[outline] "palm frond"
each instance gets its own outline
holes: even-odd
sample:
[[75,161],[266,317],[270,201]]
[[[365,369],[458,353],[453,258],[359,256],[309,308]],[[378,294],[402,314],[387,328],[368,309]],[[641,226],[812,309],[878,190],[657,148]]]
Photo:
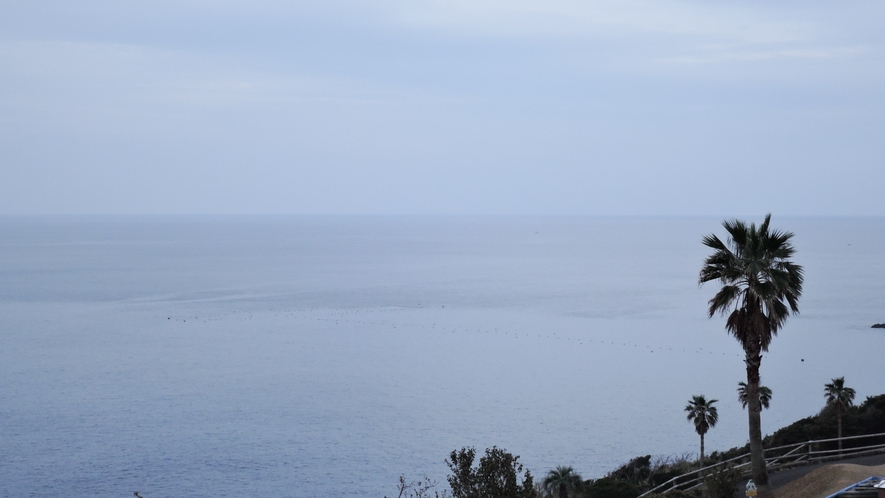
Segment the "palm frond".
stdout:
[[[772,390],[765,386],[760,385],[758,388],[758,393],[760,401],[762,407],[766,409],[770,408],[770,403],[772,396]],[[744,382],[739,382],[739,386],[737,390],[738,394],[738,399],[742,405],[742,407],[746,409],[749,401],[748,396],[748,385]]]
[[825,384],[825,395],[827,406],[833,406],[837,411],[837,413],[843,413],[848,407],[852,406],[856,393],[854,389],[844,385],[844,377],[832,379],[831,384]]
[[718,279],[723,286],[709,302],[708,313],[710,317],[717,313],[728,316],[725,327],[743,346],[745,350],[767,351],[772,338],[785,324],[790,313],[799,313],[798,300],[801,295],[804,276],[802,267],[789,260],[796,251],[790,243],[794,233],[770,229],[771,214],[767,214],[761,225],[750,224],[733,218],[722,223],[729,236],[726,244],[713,233],[703,238],[704,245],[713,249],[713,253],[704,260],[699,276],[699,284]]
[[709,302],[709,308],[708,313],[711,318],[716,312],[723,314],[727,313],[741,297],[741,291],[740,287],[733,285],[726,285],[719,290]]
[[714,405],[718,400],[714,399],[708,400],[702,395],[694,395],[685,408],[687,415],[687,420],[694,423],[696,431],[699,435],[703,435],[718,422],[718,410]]

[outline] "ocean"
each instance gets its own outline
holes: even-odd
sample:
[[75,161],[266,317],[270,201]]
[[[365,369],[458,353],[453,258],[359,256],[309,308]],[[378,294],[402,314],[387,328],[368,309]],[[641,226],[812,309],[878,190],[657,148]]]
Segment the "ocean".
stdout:
[[[395,495],[398,476],[435,479],[445,489],[447,454],[464,446],[506,448],[538,477],[557,465],[570,465],[587,479],[599,477],[635,456],[697,453],[699,440],[683,410],[692,394],[718,399],[720,421],[705,437],[708,453],[747,443],[747,421],[736,395],[737,382],[745,379],[741,348],[725,331],[723,317],[707,318],[706,302],[718,289],[716,282],[698,287],[697,274],[708,251],[700,242],[707,233],[725,234],[719,218],[469,217],[312,217],[3,217],[0,226],[0,497],[130,496],[137,490],[145,498],[189,496],[378,497]],[[823,385],[840,375],[863,398],[885,392],[882,370],[885,331],[869,327],[885,320],[885,218],[791,218],[774,216],[771,226],[795,232],[796,262],[806,267],[806,284],[799,315],[791,317],[762,361],[762,383],[773,390],[772,406],[762,414],[764,433],[818,412],[824,406]]]

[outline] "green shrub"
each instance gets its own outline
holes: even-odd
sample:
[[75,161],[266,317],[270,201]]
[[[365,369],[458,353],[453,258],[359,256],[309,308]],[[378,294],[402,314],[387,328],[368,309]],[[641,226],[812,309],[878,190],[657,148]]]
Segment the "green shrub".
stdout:
[[738,484],[742,479],[742,475],[741,471],[732,467],[722,467],[719,470],[708,475],[704,480],[705,495],[709,498],[733,498],[737,489]]
[[647,495],[643,498],[700,498],[701,494],[695,490],[691,491],[673,490],[663,494],[652,493],[654,494]]
[[647,482],[651,475],[651,455],[647,455],[634,458],[614,471],[609,474],[608,477],[622,481],[628,482],[632,484],[641,485]]
[[640,487],[631,483],[609,477],[605,477],[594,481],[585,488],[583,497],[588,498],[636,498],[643,491]]
[[485,455],[480,458],[478,465],[474,467],[476,452],[473,447],[465,447],[458,451],[452,451],[446,462],[452,473],[447,479],[451,488],[453,498],[536,498],[536,491],[531,473],[518,462],[520,456],[515,456],[505,450],[494,447],[485,450]]

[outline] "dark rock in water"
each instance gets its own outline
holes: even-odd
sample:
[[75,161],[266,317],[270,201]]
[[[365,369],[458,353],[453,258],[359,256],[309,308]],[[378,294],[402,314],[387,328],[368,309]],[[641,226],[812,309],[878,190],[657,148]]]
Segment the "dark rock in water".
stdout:
[[875,324],[870,328],[881,328],[885,329],[885,323],[880,323],[876,324]]

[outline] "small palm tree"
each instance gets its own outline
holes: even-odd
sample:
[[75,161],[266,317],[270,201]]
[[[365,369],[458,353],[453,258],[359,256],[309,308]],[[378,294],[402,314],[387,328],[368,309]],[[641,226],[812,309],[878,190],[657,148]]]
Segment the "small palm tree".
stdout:
[[582,488],[583,482],[580,474],[576,473],[571,466],[558,466],[556,469],[550,470],[542,482],[542,486],[552,497],[554,490],[558,491],[559,498],[567,498],[570,491],[574,493],[578,491]]
[[[772,390],[765,386],[759,385],[758,392],[762,408],[768,409],[770,406],[770,401],[772,397]],[[742,405],[745,410],[748,404],[747,389],[747,384],[744,382],[739,382],[739,387],[737,390],[738,394],[738,398]]]
[[703,395],[697,395],[692,397],[685,409],[688,414],[686,419],[693,422],[696,430],[700,437],[700,456],[699,465],[703,469],[704,453],[704,436],[710,428],[714,427],[718,421],[718,413],[717,408],[712,405],[718,401],[714,399],[707,401]]
[[837,414],[838,428],[838,446],[840,453],[842,449],[842,416],[848,407],[852,406],[856,394],[855,390],[844,385],[844,377],[834,378],[830,384],[825,384],[825,396],[827,406],[834,408]]

